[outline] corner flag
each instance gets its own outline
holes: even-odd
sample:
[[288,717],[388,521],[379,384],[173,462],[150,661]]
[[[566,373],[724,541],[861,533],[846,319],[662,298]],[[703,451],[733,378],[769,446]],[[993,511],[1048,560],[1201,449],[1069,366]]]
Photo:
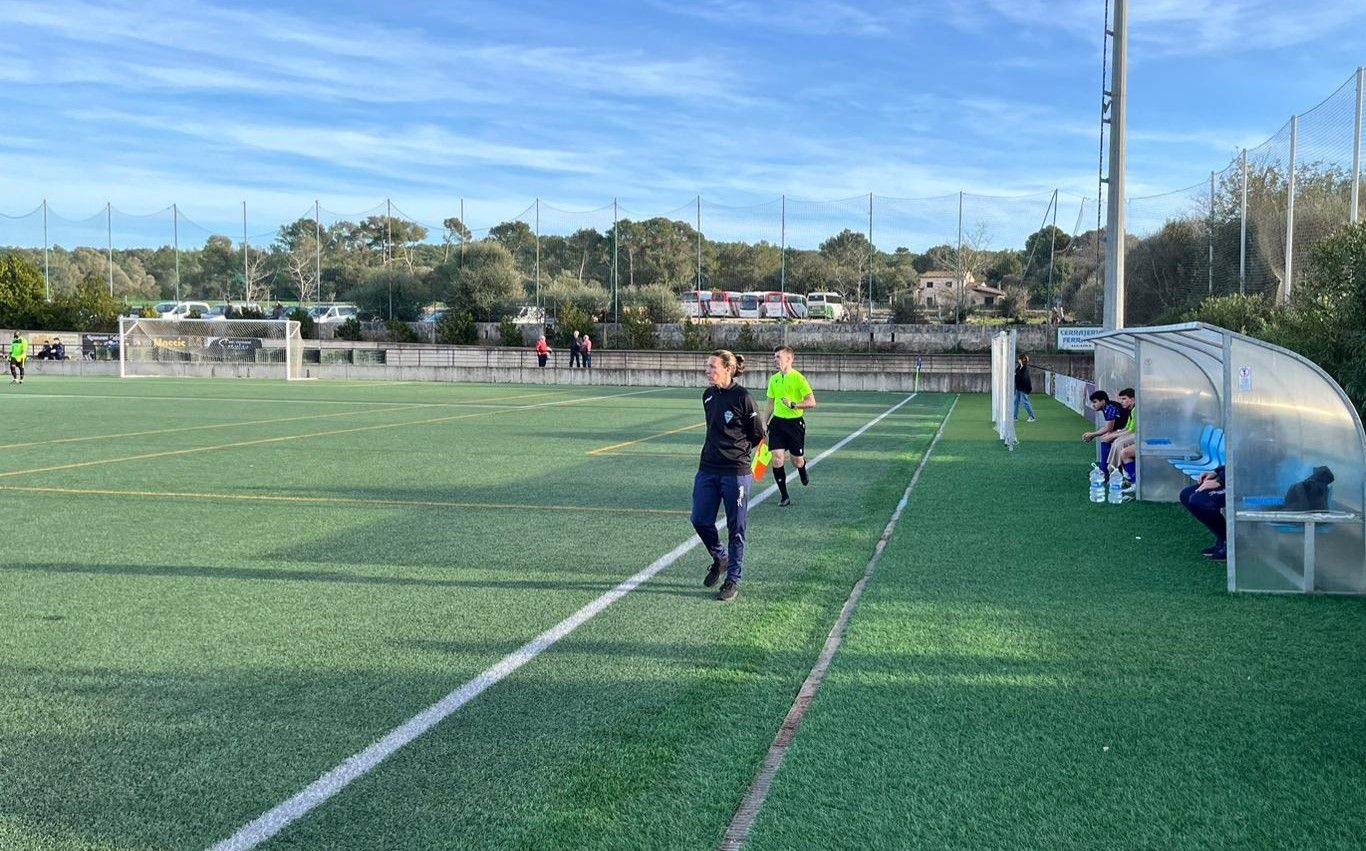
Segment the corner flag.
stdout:
[[766,439],[760,441],[760,443],[755,453],[755,457],[752,466],[753,481],[757,482],[762,479],[770,465],[772,458],[772,453],[769,448]]

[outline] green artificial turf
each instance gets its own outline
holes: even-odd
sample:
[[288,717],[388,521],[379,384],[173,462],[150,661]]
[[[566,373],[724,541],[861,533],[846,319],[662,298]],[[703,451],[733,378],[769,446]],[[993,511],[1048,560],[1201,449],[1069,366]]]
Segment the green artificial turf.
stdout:
[[1078,441],[1082,420],[1051,400],[1040,405],[1039,423],[1019,423],[1020,448],[1008,454],[992,435],[985,398],[963,397],[928,465],[760,816],[749,849],[854,848],[1359,848],[1366,839],[1366,610],[1361,599],[1227,594],[1224,567],[1197,554],[1210,538],[1179,506],[1170,504],[1091,505],[1086,499],[1088,448]]
[[[234,831],[692,535],[686,512],[701,432],[681,429],[700,421],[699,389],[47,379],[0,398],[9,428],[0,451],[0,494],[10,512],[0,578],[0,848],[204,848]],[[706,847],[717,842],[951,397],[922,395],[815,468],[811,489],[795,484],[791,509],[767,502],[752,511],[747,575],[739,601],[721,606],[699,585],[707,560],[697,549],[286,831],[267,847],[429,848]],[[904,396],[831,393],[810,420],[811,457],[869,421]],[[606,455],[589,451],[639,439]]]

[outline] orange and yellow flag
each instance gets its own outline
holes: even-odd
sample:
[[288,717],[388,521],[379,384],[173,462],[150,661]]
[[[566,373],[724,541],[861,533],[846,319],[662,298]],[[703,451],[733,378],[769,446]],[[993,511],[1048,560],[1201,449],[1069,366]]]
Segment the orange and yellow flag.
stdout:
[[772,453],[768,447],[766,439],[760,441],[760,443],[756,450],[752,467],[753,480],[757,482],[762,479],[771,464],[772,458]]

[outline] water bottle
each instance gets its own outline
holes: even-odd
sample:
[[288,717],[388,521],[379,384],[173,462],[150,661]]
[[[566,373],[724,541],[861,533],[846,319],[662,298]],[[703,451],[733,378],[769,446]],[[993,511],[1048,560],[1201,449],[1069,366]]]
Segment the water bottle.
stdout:
[[1097,464],[1092,463],[1089,477],[1089,498],[1091,503],[1103,503],[1107,500],[1104,488],[1105,476]]
[[1115,471],[1110,474],[1108,485],[1108,503],[1112,505],[1122,504],[1123,500],[1123,495],[1122,491],[1123,483],[1123,478],[1119,471]]

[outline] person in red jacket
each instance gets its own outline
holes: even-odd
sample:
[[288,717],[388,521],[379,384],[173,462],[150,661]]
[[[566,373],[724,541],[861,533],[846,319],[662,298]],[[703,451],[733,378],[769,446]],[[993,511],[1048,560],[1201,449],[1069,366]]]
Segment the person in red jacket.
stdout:
[[551,350],[544,335],[540,335],[535,347],[537,354],[538,364],[540,368],[546,367],[549,354]]
[[593,345],[590,336],[586,333],[582,336],[581,347],[582,364],[583,368],[591,368],[592,364],[592,353]]

